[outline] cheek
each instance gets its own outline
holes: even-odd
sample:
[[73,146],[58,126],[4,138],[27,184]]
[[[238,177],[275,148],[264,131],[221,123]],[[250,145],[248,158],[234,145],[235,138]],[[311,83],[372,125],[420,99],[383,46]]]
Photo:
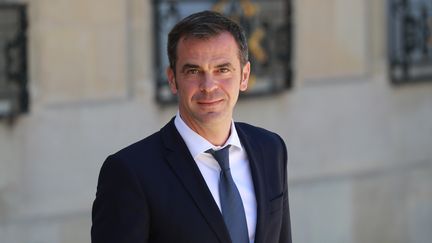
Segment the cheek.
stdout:
[[178,84],[178,90],[180,94],[181,92],[183,96],[188,97],[192,96],[199,91],[199,90],[198,86],[193,84],[194,83],[188,82],[185,82]]
[[236,77],[224,80],[223,81],[223,86],[224,86],[226,90],[234,91],[238,91],[241,87],[242,81],[241,83],[240,77],[237,77],[236,75]]

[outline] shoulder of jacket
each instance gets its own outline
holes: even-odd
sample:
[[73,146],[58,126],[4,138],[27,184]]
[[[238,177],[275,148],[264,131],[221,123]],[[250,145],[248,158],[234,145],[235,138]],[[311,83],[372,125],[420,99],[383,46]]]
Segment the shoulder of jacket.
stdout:
[[158,131],[146,137],[127,146],[119,150],[112,155],[112,156],[117,157],[127,157],[131,155],[142,154],[146,154],[146,151],[155,151],[155,149],[161,147],[160,131]]
[[248,133],[249,134],[256,134],[268,136],[279,136],[279,135],[275,133],[264,128],[252,125],[247,123],[241,122],[235,122],[236,128]]
[[281,136],[276,133],[263,128],[246,123],[242,122],[235,122],[236,128],[239,131],[237,132],[245,135],[251,139],[255,141],[270,142],[274,142],[279,143],[282,141],[283,144],[283,138],[282,140]]

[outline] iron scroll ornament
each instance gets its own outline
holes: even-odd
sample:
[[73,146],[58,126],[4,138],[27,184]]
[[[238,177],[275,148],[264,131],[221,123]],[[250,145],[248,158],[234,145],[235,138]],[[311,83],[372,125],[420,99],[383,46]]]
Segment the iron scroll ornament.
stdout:
[[243,0],[208,0],[204,1],[198,0],[153,0],[154,11],[155,49],[155,74],[156,78],[155,93],[156,101],[161,104],[168,104],[176,101],[176,96],[172,95],[169,88],[165,72],[168,65],[168,59],[166,53],[167,34],[178,21],[192,13],[204,10],[212,10],[223,13],[239,23],[245,30],[248,38],[249,52],[249,58],[253,68],[249,82],[248,92],[241,93],[241,97],[250,97],[278,93],[291,87],[293,75],[292,66],[292,38],[291,1],[281,0],[263,0],[259,1]]
[[12,118],[19,114],[28,112],[29,108],[29,95],[27,87],[28,80],[27,53],[27,30],[28,26],[27,15],[27,6],[24,4],[10,3],[0,3],[0,59],[0,117]]
[[389,71],[389,77],[394,84],[401,84],[422,81],[432,81],[432,1],[428,0],[389,0],[389,15],[388,23],[389,31],[388,35]]

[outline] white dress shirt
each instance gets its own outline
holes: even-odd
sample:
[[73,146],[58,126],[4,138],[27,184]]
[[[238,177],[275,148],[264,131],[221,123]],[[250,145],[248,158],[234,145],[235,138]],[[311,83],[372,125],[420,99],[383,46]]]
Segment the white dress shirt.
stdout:
[[218,185],[221,170],[218,163],[211,154],[204,152],[210,149],[218,150],[230,144],[229,153],[230,169],[235,183],[239,191],[244,206],[250,242],[254,243],[257,215],[257,206],[252,178],[247,154],[242,145],[238,136],[234,123],[232,121],[230,135],[224,146],[215,146],[187,126],[187,124],[183,121],[178,111],[174,122],[177,129],[187,146],[199,169],[212,195],[220,210],[221,210]]

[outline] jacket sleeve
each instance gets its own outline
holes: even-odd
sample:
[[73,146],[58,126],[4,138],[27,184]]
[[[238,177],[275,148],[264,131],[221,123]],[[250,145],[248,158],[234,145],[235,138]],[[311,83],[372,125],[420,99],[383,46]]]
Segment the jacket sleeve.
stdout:
[[149,213],[145,197],[138,180],[133,172],[127,166],[127,164],[114,156],[109,156],[104,163],[100,172],[95,200],[93,204],[92,215],[91,243],[143,243],[148,242],[149,232]]
[[287,167],[288,159],[286,146],[283,140],[279,137],[281,141],[284,155],[283,156],[283,161],[280,162],[283,163],[282,169],[283,167],[283,184],[284,182],[283,188],[284,186],[283,195],[283,202],[282,225],[280,235],[279,243],[291,243],[292,241],[291,231],[290,216],[289,208],[288,191],[288,182],[287,177],[288,169]]

